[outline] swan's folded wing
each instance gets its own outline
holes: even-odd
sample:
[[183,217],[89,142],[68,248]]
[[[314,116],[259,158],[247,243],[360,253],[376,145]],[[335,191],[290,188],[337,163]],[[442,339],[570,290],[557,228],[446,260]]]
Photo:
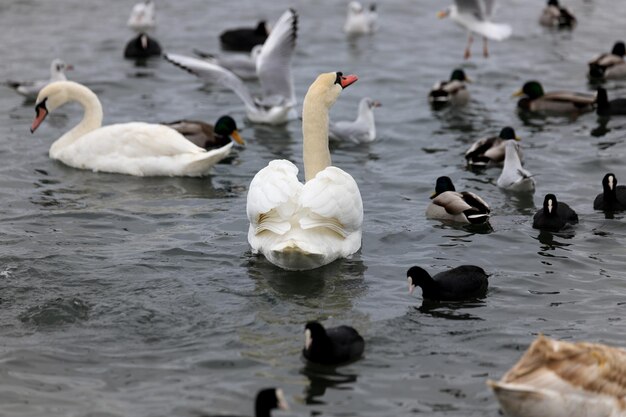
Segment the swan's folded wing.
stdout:
[[256,67],[262,90],[263,99],[276,100],[280,97],[287,101],[287,103],[278,103],[295,105],[295,94],[293,86],[293,77],[291,71],[291,62],[295,47],[297,35],[298,16],[293,9],[289,9],[279,18],[263,46],[256,63]]
[[247,215],[251,225],[257,234],[267,230],[280,235],[284,234],[292,228],[290,223],[294,213],[298,210],[298,197],[303,186],[297,179],[298,167],[286,160],[274,160],[256,174],[250,185],[247,198]]
[[303,229],[309,229],[317,227],[321,227],[329,229],[345,238],[350,234],[361,229],[363,218],[363,208],[361,196],[358,186],[352,177],[341,169],[331,166],[320,172],[311,180],[304,185],[300,199],[302,209],[307,213],[300,219],[300,224]]
[[191,57],[175,54],[164,54],[165,59],[175,65],[208,82],[220,84],[230,89],[239,96],[247,107],[254,110],[256,106],[248,89],[244,84],[242,80],[230,71],[220,66],[210,62]]

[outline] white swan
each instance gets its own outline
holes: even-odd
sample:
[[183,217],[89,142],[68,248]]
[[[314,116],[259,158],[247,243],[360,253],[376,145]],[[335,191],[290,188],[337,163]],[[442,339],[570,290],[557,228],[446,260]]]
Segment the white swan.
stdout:
[[303,127],[303,160],[306,183],[302,184],[297,178],[298,168],[288,160],[274,160],[256,174],[250,185],[247,200],[247,215],[250,222],[248,240],[254,253],[262,253],[271,263],[288,270],[303,270],[317,268],[342,257],[346,257],[356,252],[361,247],[361,230],[363,218],[363,206],[358,186],[350,175],[337,167],[332,166],[328,144],[329,109],[334,103],[343,89],[357,80],[355,75],[344,76],[340,72],[321,74],[310,87],[304,99],[302,119]]
[[381,106],[380,102],[369,98],[363,98],[359,104],[358,115],[356,120],[352,121],[347,121],[331,122],[329,128],[329,137],[331,140],[350,141],[357,144],[362,143],[368,143],[376,140],[376,130],[373,109]]
[[175,130],[163,125],[136,122],[110,125],[102,127],[103,110],[97,96],[85,86],[71,81],[61,81],[50,84],[41,90],[37,99],[36,110],[37,114],[30,131],[34,132],[50,112],[68,102],[77,101],[84,107],[85,112],[81,122],[54,142],[49,150],[49,156],[75,168],[140,176],[199,176],[206,175],[211,167],[229,154],[232,142],[218,149],[208,151],[195,145]]
[[626,397],[626,350],[600,344],[557,341],[540,335],[532,344],[516,365],[505,374],[500,381],[487,381],[498,399],[505,415],[511,417],[626,417],[626,405],[624,401]]
[[35,100],[39,92],[43,87],[52,82],[67,80],[65,73],[66,70],[71,70],[74,68],[70,65],[68,65],[60,59],[54,59],[50,66],[50,79],[46,80],[40,80],[28,82],[23,82],[11,81],[7,82],[7,85],[12,88],[18,93],[26,97],[27,100]]
[[262,97],[254,98],[242,80],[230,71],[220,66],[203,60],[176,54],[166,54],[165,58],[175,65],[209,82],[219,83],[233,90],[245,104],[247,118],[254,123],[277,124],[283,124],[296,116],[294,108],[297,105],[291,70],[291,61],[295,48],[297,33],[298,17],[294,10],[290,9],[283,13],[275,25],[266,41],[263,45],[256,61],[256,71],[261,85]]

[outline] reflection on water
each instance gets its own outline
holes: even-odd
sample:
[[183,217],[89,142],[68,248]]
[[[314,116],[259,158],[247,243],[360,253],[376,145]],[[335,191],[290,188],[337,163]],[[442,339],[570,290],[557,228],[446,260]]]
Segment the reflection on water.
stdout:
[[423,300],[423,301],[420,307],[413,307],[419,312],[435,318],[442,318],[450,320],[484,320],[480,317],[461,310],[467,309],[484,307],[484,302],[479,300],[456,302],[451,302],[428,300]]
[[348,309],[352,307],[352,301],[357,299],[362,294],[367,291],[367,285],[363,279],[367,266],[356,256],[352,259],[340,259],[323,267],[307,271],[289,271],[283,270],[271,264],[261,255],[251,257],[247,265],[249,277],[255,281],[257,292],[269,290],[278,297],[293,300],[295,296],[300,303],[320,305],[327,309]]
[[574,238],[575,234],[573,230],[567,231],[562,231],[557,233],[544,230],[541,230],[536,238],[542,244],[539,254],[550,257],[554,257],[555,255],[545,253],[545,251],[554,251],[557,249],[562,249],[567,250],[567,247],[571,246],[571,243],[565,243],[557,241],[554,237],[560,237],[566,239],[570,239]]
[[354,384],[357,380],[358,374],[343,373],[334,367],[322,366],[308,363],[305,367],[300,370],[300,374],[304,375],[308,378],[309,382],[304,391],[306,404],[313,405],[318,404],[319,406],[326,403],[319,398],[323,397],[327,389],[346,390],[352,390],[352,386],[347,384]]
[[592,136],[597,137],[602,137],[609,133],[611,130],[608,126],[609,120],[610,122],[610,117],[603,117],[599,116],[597,119],[597,126],[592,129],[590,133]]
[[534,193],[524,192],[520,193],[501,190],[505,200],[504,208],[513,207],[518,213],[526,215],[530,215],[534,214],[536,209],[534,201]]

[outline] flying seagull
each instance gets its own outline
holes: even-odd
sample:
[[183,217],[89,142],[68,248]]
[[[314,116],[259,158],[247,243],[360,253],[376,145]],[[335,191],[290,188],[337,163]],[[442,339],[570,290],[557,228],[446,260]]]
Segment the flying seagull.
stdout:
[[483,56],[489,57],[487,41],[490,39],[501,41],[509,37],[513,31],[510,25],[494,23],[490,21],[494,8],[495,0],[455,0],[455,4],[437,13],[439,18],[444,18],[449,16],[455,22],[469,31],[468,42],[465,51],[464,58],[467,59],[471,56],[470,48],[473,41],[473,32],[483,36]]

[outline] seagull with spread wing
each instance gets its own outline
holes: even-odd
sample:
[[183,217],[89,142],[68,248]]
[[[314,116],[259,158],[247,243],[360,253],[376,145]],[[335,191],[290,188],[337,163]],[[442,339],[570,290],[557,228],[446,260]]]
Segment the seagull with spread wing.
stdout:
[[488,58],[488,39],[501,41],[509,37],[512,32],[511,26],[507,24],[500,24],[491,22],[490,19],[494,10],[495,0],[455,0],[455,4],[438,13],[438,18],[444,18],[449,16],[452,20],[469,31],[468,42],[465,51],[464,58],[467,59],[471,56],[470,48],[473,41],[473,32],[483,36],[483,55]]
[[295,106],[297,106],[291,68],[291,62],[295,47],[297,34],[298,16],[293,9],[289,9],[279,18],[262,48],[256,61],[256,72],[260,83],[262,96],[254,97],[240,78],[227,69],[213,63],[191,57],[175,54],[166,54],[165,58],[175,65],[211,83],[217,83],[231,89],[244,103],[248,119],[252,122],[271,124],[282,124],[296,117]]

